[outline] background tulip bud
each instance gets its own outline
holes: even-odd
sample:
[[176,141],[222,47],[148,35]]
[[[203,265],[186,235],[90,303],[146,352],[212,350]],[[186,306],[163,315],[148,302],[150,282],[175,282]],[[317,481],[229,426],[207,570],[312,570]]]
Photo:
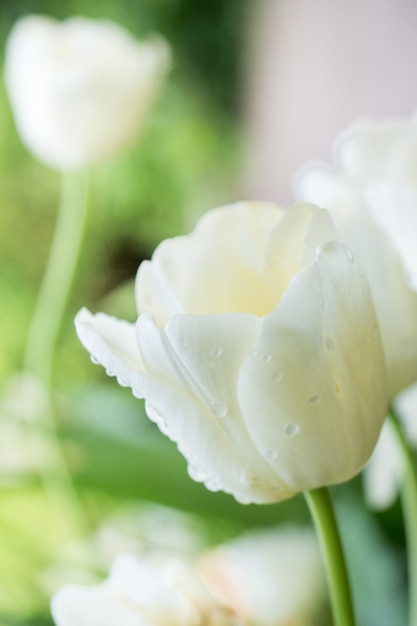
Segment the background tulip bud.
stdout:
[[11,31],[6,47],[5,70],[6,84],[18,131],[27,148],[41,161],[58,170],[69,171],[85,168],[117,153],[135,140],[169,61],[169,52],[166,43],[160,38],[144,43],[139,43],[121,27],[109,21],[97,21],[76,16],[60,23],[50,18],[38,16],[28,16],[19,20]]
[[151,261],[142,263],[137,276],[136,294],[140,315],[135,325],[100,314],[95,316],[83,309],[76,318],[78,336],[94,358],[138,397],[145,397],[148,416],[173,440],[188,459],[190,477],[203,482],[209,489],[230,492],[241,502],[270,503],[319,486],[346,481],[361,470],[375,446],[385,414],[387,400],[385,363],[378,327],[366,277],[349,250],[333,239],[334,229],[327,212],[311,205],[297,205],[285,211],[271,204],[243,203],[209,212],[200,221],[191,235],[164,241],[155,252]]

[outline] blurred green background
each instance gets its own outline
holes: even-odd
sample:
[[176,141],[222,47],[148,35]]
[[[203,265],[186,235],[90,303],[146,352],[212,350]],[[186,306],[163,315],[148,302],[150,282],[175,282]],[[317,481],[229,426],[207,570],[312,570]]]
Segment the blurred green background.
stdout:
[[[240,119],[240,92],[250,5],[244,0],[160,0],[83,2],[72,0],[41,2],[11,0],[0,4],[1,49],[14,20],[27,13],[40,13],[62,18],[75,14],[114,20],[139,37],[159,31],[172,45],[173,67],[135,149],[93,170],[88,230],[79,270],[59,342],[54,369],[54,386],[60,435],[84,515],[82,533],[65,508],[49,498],[38,471],[27,465],[28,447],[46,435],[22,417],[29,398],[14,390],[13,381],[21,366],[28,326],[47,257],[55,221],[60,181],[59,175],[40,164],[25,150],[16,133],[4,87],[0,83],[0,160],[1,200],[0,223],[0,375],[2,398],[0,420],[0,579],[0,625],[50,625],[49,598],[52,591],[67,581],[92,580],[105,574],[109,565],[99,540],[105,527],[112,527],[114,551],[123,532],[133,542],[150,540],[141,525],[149,503],[163,504],[192,514],[185,522],[197,531],[203,545],[231,538],[246,528],[291,520],[310,523],[302,497],[274,506],[240,506],[226,494],[212,494],[188,477],[185,462],[172,443],[162,436],[146,417],[141,403],[93,364],[75,336],[72,318],[82,305],[134,320],[133,281],[139,263],[150,255],[161,239],[189,231],[200,215],[211,208],[239,199],[239,178],[243,147]],[[404,623],[404,544],[399,506],[375,517],[363,508],[360,480],[336,490],[337,502],[355,570],[363,573],[353,583],[368,626]],[[371,570],[364,576],[364,562]]]

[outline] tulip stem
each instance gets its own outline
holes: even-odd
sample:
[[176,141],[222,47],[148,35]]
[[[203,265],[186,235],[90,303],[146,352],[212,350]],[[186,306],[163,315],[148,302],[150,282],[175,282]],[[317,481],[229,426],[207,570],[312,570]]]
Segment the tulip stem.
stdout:
[[415,626],[417,623],[417,470],[413,455],[402,428],[395,409],[391,406],[388,413],[388,419],[396,435],[398,443],[404,459],[405,471],[404,480],[400,491],[407,544],[408,566],[409,592],[409,622],[410,626]]
[[70,174],[62,174],[61,196],[57,220],[49,257],[35,307],[29,330],[24,361],[24,371],[35,374],[48,388],[51,384],[53,359],[57,340],[65,310],[74,278],[86,223],[88,196],[88,180],[87,175],[80,179],[80,175]]
[[317,489],[304,492],[305,497],[316,529],[324,564],[333,616],[334,626],[355,626],[355,621],[349,581],[342,545],[331,499],[327,488],[323,487]]
[[[65,507],[65,514],[72,519],[80,530],[85,528],[85,519],[60,442],[53,404],[52,393],[53,366],[58,337],[74,279],[85,231],[88,202],[88,175],[62,174],[61,195],[57,219],[49,256],[29,329],[23,367],[24,372],[34,377],[41,384],[44,396],[43,406],[38,408],[38,419],[46,434],[44,445],[44,453],[47,469],[41,473],[45,490],[56,507],[61,511]],[[48,471],[53,473],[48,476],[44,473]],[[30,432],[28,438],[31,444]]]

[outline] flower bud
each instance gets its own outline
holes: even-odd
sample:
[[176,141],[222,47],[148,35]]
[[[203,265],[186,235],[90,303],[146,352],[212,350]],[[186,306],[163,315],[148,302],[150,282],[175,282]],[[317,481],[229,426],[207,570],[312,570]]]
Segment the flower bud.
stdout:
[[88,167],[116,154],[136,139],[169,61],[168,47],[160,37],[141,44],[121,27],[109,21],[74,17],[60,23],[48,17],[27,16],[20,19],[11,31],[6,45],[5,70],[6,85],[19,134],[26,147],[41,161],[53,168],[64,171],[73,171]]

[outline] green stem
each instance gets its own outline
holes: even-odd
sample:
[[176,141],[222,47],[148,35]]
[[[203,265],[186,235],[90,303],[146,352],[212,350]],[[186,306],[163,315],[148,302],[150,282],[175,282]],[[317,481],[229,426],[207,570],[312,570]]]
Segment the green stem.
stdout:
[[404,523],[407,542],[408,570],[409,586],[409,622],[410,626],[415,626],[417,623],[417,474],[416,465],[412,453],[400,424],[398,417],[393,407],[391,405],[388,415],[388,420],[394,431],[403,456],[405,468],[405,474],[403,484],[401,490],[401,498],[403,510]]
[[[45,454],[49,468],[48,474],[42,473],[44,487],[55,506],[64,511],[66,516],[81,530],[85,530],[85,519],[60,442],[52,399],[52,383],[54,360],[57,342],[76,271],[85,230],[88,202],[88,175],[63,174],[59,210],[50,253],[29,330],[24,361],[24,371],[33,376],[41,383],[44,393],[44,406],[39,409],[39,426],[47,433],[44,443],[46,447]],[[32,443],[30,433],[28,439]]]
[[332,504],[327,487],[304,492],[305,497],[315,526],[322,554],[335,626],[354,626],[355,622],[349,581],[340,537]]
[[36,304],[29,331],[24,362],[24,370],[34,374],[49,388],[51,384],[52,368],[57,339],[74,278],[86,224],[86,220],[88,200],[88,177],[85,173],[81,179],[79,175],[69,174],[62,174],[61,197],[57,220],[50,253]]

